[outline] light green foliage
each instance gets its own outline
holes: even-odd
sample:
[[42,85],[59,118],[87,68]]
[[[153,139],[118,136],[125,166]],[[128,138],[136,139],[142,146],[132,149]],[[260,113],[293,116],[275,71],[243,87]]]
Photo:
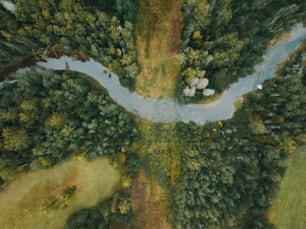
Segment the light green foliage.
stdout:
[[2,136],[4,145],[4,149],[10,151],[20,151],[28,149],[28,148],[30,145],[31,141],[25,129],[18,129],[14,127],[4,127],[2,130]]
[[306,161],[306,149],[305,145],[299,148],[296,154],[290,156],[289,162],[290,160],[289,166],[282,181],[281,180],[280,188],[275,199],[272,204],[271,208],[269,210],[269,219],[275,224],[276,228],[284,229],[287,228],[296,228],[300,229],[305,228],[306,224],[305,218],[306,210],[306,206],[305,201],[306,195],[305,191],[306,187],[305,179],[306,175],[305,163]]
[[57,196],[50,196],[47,200],[43,202],[41,208],[42,206],[43,211],[54,211],[68,207],[67,206],[67,204],[69,200],[73,195],[77,189],[78,188],[75,185],[65,188],[62,193]]
[[262,119],[259,115],[254,115],[254,116],[250,118],[250,123],[249,127],[252,133],[256,135],[260,134],[264,134],[266,131],[265,125]]
[[0,109],[0,120],[3,121],[12,121],[16,120],[18,116],[17,117],[17,112],[10,108],[4,108]]

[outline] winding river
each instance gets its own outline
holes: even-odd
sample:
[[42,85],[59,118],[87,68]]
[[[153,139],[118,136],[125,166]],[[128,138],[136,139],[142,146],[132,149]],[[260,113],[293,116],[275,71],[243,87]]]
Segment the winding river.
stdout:
[[113,100],[129,111],[143,118],[156,122],[167,122],[178,121],[189,122],[191,121],[201,125],[208,121],[224,120],[232,117],[235,110],[234,104],[237,100],[241,99],[244,94],[257,89],[257,85],[274,76],[277,65],[287,59],[306,38],[306,29],[300,23],[291,29],[290,38],[284,41],[280,41],[274,46],[270,50],[264,57],[263,63],[255,66],[256,72],[249,75],[232,84],[222,95],[218,100],[208,104],[188,104],[186,105],[178,103],[176,99],[161,100],[150,98],[145,98],[135,92],[131,92],[126,88],[121,86],[117,75],[113,73],[111,78],[108,77],[108,70],[99,63],[92,59],[86,62],[84,62],[65,56],[58,59],[50,58],[45,62],[38,62],[37,65],[48,69],[57,70],[65,70],[67,62],[70,70],[83,73],[93,78],[106,88]]

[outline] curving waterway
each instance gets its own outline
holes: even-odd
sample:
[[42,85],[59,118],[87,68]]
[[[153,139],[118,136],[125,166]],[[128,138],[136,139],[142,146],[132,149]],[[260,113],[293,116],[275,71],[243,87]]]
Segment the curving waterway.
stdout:
[[208,121],[224,120],[232,117],[235,110],[234,104],[237,100],[241,99],[243,95],[257,89],[256,85],[261,84],[266,80],[272,78],[275,74],[277,65],[287,59],[298,47],[306,38],[306,28],[299,24],[292,28],[290,38],[284,41],[279,42],[269,50],[264,57],[263,63],[255,66],[256,72],[249,75],[232,84],[222,95],[218,100],[208,104],[181,104],[175,99],[160,100],[151,98],[145,98],[135,92],[129,92],[129,90],[121,85],[117,75],[113,73],[111,79],[109,76],[109,71],[99,63],[92,59],[86,62],[79,61],[67,56],[63,56],[58,59],[50,58],[45,62],[38,62],[37,65],[48,69],[57,70],[65,70],[67,62],[70,70],[83,73],[93,78],[106,88],[113,100],[129,111],[143,118],[156,122],[167,122],[178,121],[189,122],[191,121],[201,125]]

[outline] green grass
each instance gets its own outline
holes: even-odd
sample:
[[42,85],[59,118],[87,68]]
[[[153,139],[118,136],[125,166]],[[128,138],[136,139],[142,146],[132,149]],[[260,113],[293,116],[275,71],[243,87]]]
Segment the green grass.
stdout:
[[[179,61],[175,58],[180,46],[181,23],[180,18],[180,8],[179,1],[171,0],[167,1],[159,0],[145,0],[138,3],[138,19],[136,25],[137,49],[138,62],[142,70],[140,74],[136,77],[135,88],[137,92],[145,97],[149,97],[163,99],[174,97],[180,68]],[[133,211],[135,220],[134,224],[135,228],[147,229],[152,228],[160,228],[167,229],[172,227],[165,221],[169,215],[169,204],[165,191],[168,185],[175,185],[179,176],[180,160],[177,146],[176,127],[174,123],[158,124],[143,120],[139,122],[139,130],[141,134],[139,141],[137,150],[143,162],[143,166],[146,172],[142,168],[132,188],[132,199]]]
[[139,2],[139,14],[136,26],[137,48],[138,61],[141,66],[142,71],[136,78],[136,91],[146,97],[150,97],[164,99],[174,97],[178,77],[180,69],[180,65],[175,56],[179,50],[180,42],[180,31],[179,10],[179,5],[177,1],[173,0],[169,1],[155,0],[149,0]]
[[291,156],[290,160],[291,164],[287,170],[286,174],[282,181],[281,185],[281,189],[269,212],[269,218],[273,224],[275,224],[277,229],[306,229],[306,145],[300,148],[298,152]]
[[[110,197],[119,188],[120,180],[120,173],[111,166],[106,158],[100,158],[91,162],[72,160],[68,162],[57,165],[50,169],[42,170],[31,172],[21,177],[12,183],[2,191],[0,193],[0,228],[6,229],[23,228],[35,228],[54,229],[63,228],[68,217],[72,214],[84,208],[89,208],[94,206],[105,199]],[[63,193],[69,188],[76,186],[76,189],[70,198],[63,198]],[[48,208],[48,203],[54,199],[61,203],[52,208]]]
[[159,123],[157,124],[143,119],[140,123],[140,129],[142,136],[139,144],[140,146],[139,153],[144,162],[144,166],[148,174],[146,175],[155,174],[158,182],[160,186],[165,187],[170,184],[175,185],[179,176],[180,165],[179,144],[179,140],[177,134],[176,123]]

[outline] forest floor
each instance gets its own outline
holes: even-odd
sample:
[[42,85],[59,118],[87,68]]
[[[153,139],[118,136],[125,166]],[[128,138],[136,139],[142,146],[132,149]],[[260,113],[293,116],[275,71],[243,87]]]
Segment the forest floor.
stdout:
[[[139,2],[138,9],[138,18],[136,27],[137,47],[138,60],[142,70],[140,74],[136,77],[136,91],[145,97],[149,97],[163,99],[174,97],[180,69],[180,65],[176,57],[180,47],[180,42],[182,17],[180,14],[180,8],[179,1],[173,0],[166,1],[160,0],[147,0]],[[174,184],[178,175],[174,175],[179,168],[179,160],[178,155],[169,153],[171,149],[176,147],[175,141],[170,143],[165,140],[168,136],[176,133],[175,125],[164,125],[159,129],[152,123],[145,121],[141,121],[139,127],[142,136],[139,146],[139,153],[144,162],[146,155],[150,154],[149,165],[139,171],[138,176],[134,181],[132,187],[132,205],[134,216],[134,228],[149,229],[167,229],[172,227],[167,221],[171,216],[165,186],[162,187],[158,181],[161,177],[168,181],[170,176],[170,183]],[[164,175],[157,174],[159,169],[173,174]],[[168,166],[175,156],[173,165]],[[151,167],[154,162],[157,167]],[[172,151],[177,153],[177,150]],[[161,164],[166,161],[167,163]]]
[[176,58],[176,54],[178,53],[180,48],[181,24],[181,20],[179,1],[173,0],[166,1],[162,0],[139,1],[139,13],[136,27],[137,47],[138,62],[141,66],[142,71],[136,78],[136,91],[143,96],[148,97],[163,99],[174,97],[180,68],[180,64]]
[[[92,207],[101,201],[111,196],[120,186],[120,173],[111,166],[106,158],[100,158],[90,162],[73,160],[54,166],[53,168],[31,172],[21,177],[12,183],[0,193],[0,228],[6,229],[23,228],[39,228],[52,229],[63,228],[68,217],[72,214],[84,208]],[[63,200],[62,195],[63,191],[74,185],[77,187],[71,198]],[[55,199],[58,198],[60,205],[55,208],[49,208],[45,206],[47,202]]]
[[281,188],[279,193],[277,197],[273,203],[269,211],[269,218],[272,223],[275,224],[278,229],[287,229],[291,228],[298,229],[306,229],[306,184],[305,180],[306,176],[306,145],[300,148],[295,154],[290,157],[290,165],[287,170],[284,178],[281,183]]

